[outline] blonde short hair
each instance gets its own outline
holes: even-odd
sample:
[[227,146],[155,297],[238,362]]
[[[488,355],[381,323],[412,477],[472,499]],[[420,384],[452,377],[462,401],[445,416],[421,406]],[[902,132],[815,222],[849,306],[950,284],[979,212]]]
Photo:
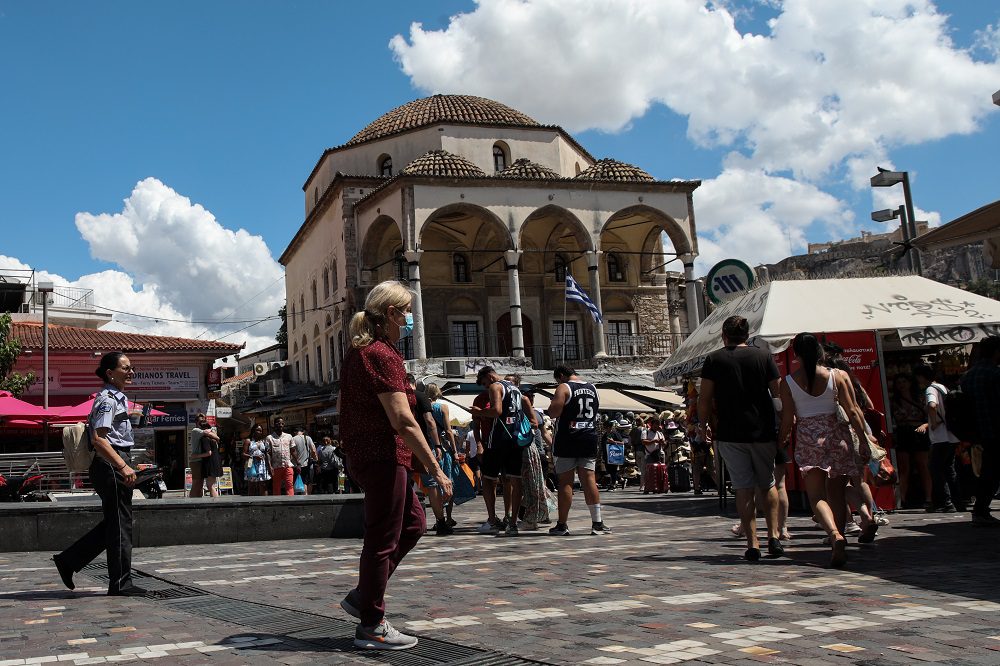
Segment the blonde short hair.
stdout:
[[384,336],[387,332],[385,325],[389,307],[395,307],[401,311],[412,302],[413,292],[405,285],[399,281],[391,280],[379,283],[368,293],[363,310],[354,314],[350,321],[349,330],[352,347],[361,348],[370,344],[380,335]]

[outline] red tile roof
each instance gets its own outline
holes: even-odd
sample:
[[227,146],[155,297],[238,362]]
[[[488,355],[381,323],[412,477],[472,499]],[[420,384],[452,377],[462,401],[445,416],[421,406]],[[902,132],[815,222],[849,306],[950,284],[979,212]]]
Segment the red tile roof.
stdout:
[[[239,351],[243,346],[230,343],[165,336],[148,335],[59,325],[49,325],[49,349],[55,351],[122,351],[126,352],[149,351],[190,352],[211,352],[223,356]],[[12,325],[11,336],[20,341],[24,349],[42,349],[42,324],[37,322],[15,321]]]
[[255,373],[253,369],[247,371],[234,376],[223,380],[222,384],[226,384],[240,381],[244,379],[248,379],[253,377]]

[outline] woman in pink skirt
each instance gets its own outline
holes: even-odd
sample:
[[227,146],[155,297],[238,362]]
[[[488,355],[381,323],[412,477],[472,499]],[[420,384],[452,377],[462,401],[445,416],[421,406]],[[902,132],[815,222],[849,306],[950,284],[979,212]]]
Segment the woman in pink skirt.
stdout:
[[[796,434],[795,461],[803,476],[814,517],[829,536],[832,549],[831,567],[842,567],[846,562],[846,540],[837,527],[844,524],[846,516],[845,488],[849,478],[858,474],[849,427],[853,429],[861,443],[861,456],[870,455],[862,413],[852,396],[847,375],[822,366],[823,350],[817,338],[809,333],[799,333],[792,342],[792,349],[802,367],[785,377],[781,387],[782,419],[779,440],[782,446],[787,446],[794,426]],[[837,416],[837,404],[842,407],[850,423],[842,423]]]

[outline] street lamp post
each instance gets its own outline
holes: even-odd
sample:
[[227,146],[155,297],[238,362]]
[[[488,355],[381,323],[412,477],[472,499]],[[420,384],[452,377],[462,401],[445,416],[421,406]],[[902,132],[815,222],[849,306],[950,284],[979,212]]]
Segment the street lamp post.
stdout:
[[[887,170],[877,166],[878,173],[869,180],[872,187],[889,187],[902,183],[904,192],[905,218],[904,223],[908,228],[910,239],[915,239],[917,235],[914,210],[907,171],[898,172]],[[922,264],[919,253],[915,248],[908,248],[908,253],[912,250],[911,261],[911,268],[918,275],[922,275]]]
[[43,384],[43,407],[47,410],[49,406],[49,354],[48,307],[50,295],[54,290],[54,286],[52,282],[38,282],[36,291],[42,295],[43,315],[43,373],[44,377]]
[[914,270],[913,254],[911,252],[911,240],[905,207],[902,205],[895,209],[887,209],[871,212],[871,220],[878,222],[888,222],[894,219],[900,219],[900,227],[902,238],[902,244],[907,267],[910,271]]

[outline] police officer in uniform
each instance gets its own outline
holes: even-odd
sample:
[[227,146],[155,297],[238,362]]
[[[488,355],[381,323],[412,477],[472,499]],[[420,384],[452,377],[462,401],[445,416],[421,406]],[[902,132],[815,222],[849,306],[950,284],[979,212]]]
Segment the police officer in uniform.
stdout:
[[558,523],[548,531],[551,535],[564,536],[569,535],[567,520],[572,501],[574,474],[578,474],[592,521],[591,535],[609,534],[612,530],[604,524],[601,513],[600,497],[595,474],[599,440],[596,425],[600,399],[593,384],[582,380],[571,367],[560,365],[553,370],[554,379],[559,383],[548,410],[550,416],[559,420],[554,443],[555,471],[558,477]]
[[108,594],[114,596],[143,596],[147,591],[132,584],[131,575],[132,523],[132,490],[136,482],[136,473],[131,466],[131,450],[134,443],[127,398],[123,392],[126,385],[132,382],[134,371],[127,356],[121,352],[111,352],[103,356],[95,374],[106,384],[94,400],[88,421],[91,445],[96,454],[89,470],[90,479],[102,502],[103,520],[71,546],[53,558],[64,584],[70,589],[74,589],[73,576],[106,549],[109,578]]

